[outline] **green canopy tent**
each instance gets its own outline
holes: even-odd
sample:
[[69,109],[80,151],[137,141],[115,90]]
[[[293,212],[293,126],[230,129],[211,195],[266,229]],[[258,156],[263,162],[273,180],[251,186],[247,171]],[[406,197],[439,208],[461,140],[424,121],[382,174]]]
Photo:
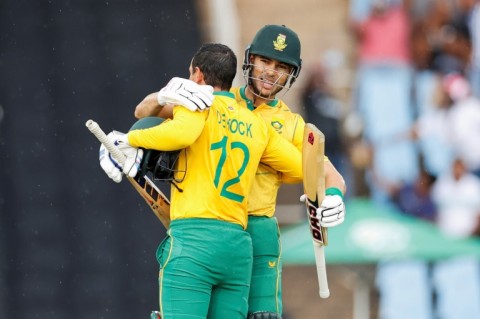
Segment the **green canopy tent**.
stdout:
[[[346,202],[347,214],[345,221],[342,225],[329,229],[328,234],[328,245],[325,250],[327,264],[356,264],[375,263],[379,261],[409,259],[435,260],[442,259],[458,255],[474,255],[480,257],[480,239],[476,238],[462,239],[456,239],[445,236],[436,226],[426,221],[402,214],[393,208],[376,205],[367,199],[351,199]],[[299,224],[282,228],[282,257],[284,265],[306,265],[315,263],[311,235],[306,221]]]
[[[325,249],[326,261],[328,265],[346,265],[350,273],[355,273],[354,295],[354,319],[370,318],[370,288],[369,283],[364,274],[349,265],[356,264],[376,264],[377,262],[397,260],[418,260],[433,261],[461,255],[467,255],[480,257],[480,238],[454,239],[446,236],[434,225],[426,221],[403,214],[392,207],[386,207],[377,205],[367,199],[355,198],[346,201],[347,215],[344,223],[328,230],[328,244]],[[297,225],[282,227],[282,259],[284,265],[315,265],[312,240],[307,220]]]

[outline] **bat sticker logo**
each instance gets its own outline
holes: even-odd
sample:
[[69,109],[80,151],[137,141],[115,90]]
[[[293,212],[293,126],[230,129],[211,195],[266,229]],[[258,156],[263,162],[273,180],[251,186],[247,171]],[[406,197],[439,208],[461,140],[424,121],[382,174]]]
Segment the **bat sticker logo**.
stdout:
[[311,131],[308,136],[308,143],[312,145],[314,144],[315,138],[313,133]]
[[317,204],[313,202],[309,199],[307,199],[307,209],[309,213],[309,217],[310,227],[313,238],[319,242],[323,243],[324,242],[319,219],[317,216],[317,212],[316,210]]

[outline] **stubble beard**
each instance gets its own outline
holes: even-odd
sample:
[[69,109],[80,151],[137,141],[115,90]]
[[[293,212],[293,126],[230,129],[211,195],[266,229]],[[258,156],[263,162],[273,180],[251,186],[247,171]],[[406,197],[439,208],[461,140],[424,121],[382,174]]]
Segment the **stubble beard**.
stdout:
[[275,98],[277,93],[281,91],[284,88],[275,83],[272,87],[272,88],[268,94],[266,94],[262,93],[262,90],[263,82],[267,82],[264,80],[256,79],[258,80],[253,80],[250,86],[254,94],[255,95],[263,99],[268,100],[274,100]]

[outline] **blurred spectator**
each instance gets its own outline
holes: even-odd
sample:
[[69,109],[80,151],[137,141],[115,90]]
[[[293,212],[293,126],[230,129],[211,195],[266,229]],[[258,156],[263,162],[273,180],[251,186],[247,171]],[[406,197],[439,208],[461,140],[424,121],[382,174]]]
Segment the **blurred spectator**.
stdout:
[[[354,35],[358,41],[358,59],[360,64],[367,63],[377,64],[382,63],[410,64],[410,54],[409,37],[410,27],[407,13],[400,1],[386,0],[373,0],[371,1],[363,1],[361,2],[371,4],[368,14],[363,19],[353,16],[351,22]],[[353,4],[358,1],[352,1]]]
[[418,70],[433,70],[435,65],[436,65],[435,60],[438,55],[441,54],[441,47],[439,43],[442,26],[446,25],[450,18],[450,7],[446,1],[434,1],[428,1],[422,9],[417,11],[412,18],[411,41],[411,48],[413,65]]
[[[442,176],[433,184],[432,197],[438,208],[438,215],[437,224],[442,232],[452,237],[459,238],[464,238],[474,235],[478,231],[480,211],[480,178],[467,172],[465,165],[461,159],[455,159],[452,170]],[[461,256],[442,261],[436,262],[433,268],[433,281],[437,295],[437,312],[438,318],[458,319],[469,318],[480,318],[480,266],[478,258],[467,256]]]
[[480,137],[480,100],[472,95],[470,84],[464,77],[458,74],[449,74],[443,78],[443,86],[451,101],[452,105],[449,112],[450,136],[451,143],[459,157],[463,160],[468,170],[480,177],[480,149],[479,145]]
[[459,59],[462,63],[463,67],[460,73],[465,73],[471,60],[472,50],[472,38],[470,24],[471,26],[471,14],[476,0],[455,0],[455,10],[453,10],[451,21],[448,25],[449,29],[448,40],[449,40],[446,44],[446,49]]
[[438,213],[437,224],[442,231],[448,235],[454,237],[467,237],[475,234],[478,228],[478,219],[480,215],[480,178],[467,172],[464,162],[458,158],[454,162],[451,171],[439,177],[433,186],[432,193],[432,197],[438,208]]
[[393,191],[392,195],[393,201],[400,211],[405,214],[433,222],[436,217],[436,207],[431,197],[431,188],[436,179],[436,178],[425,170],[421,169],[417,178],[413,184],[405,184]]
[[383,188],[388,190],[389,195],[395,208],[403,214],[411,216],[432,222],[434,222],[436,217],[436,207],[431,197],[431,188],[436,179],[436,177],[428,172],[424,167],[422,160],[419,164],[420,169],[417,178],[411,183],[407,183],[389,184],[379,176],[375,176],[376,181],[374,182],[381,184]]
[[341,127],[342,123],[344,106],[340,99],[335,96],[327,80],[327,70],[325,66],[319,62],[310,67],[307,77],[305,89],[302,95],[302,101],[305,108],[305,120],[317,126],[324,134],[326,139],[325,146],[325,153],[337,169],[345,176],[346,164],[344,142],[342,136]]
[[[411,51],[414,70],[414,84],[412,88],[413,97],[418,117],[436,107],[435,102],[432,98],[436,89],[438,76],[444,72],[461,72],[467,60],[463,62],[449,50],[452,37],[447,35],[453,33],[448,31],[453,29],[449,26],[452,19],[453,5],[453,1],[435,0],[425,0],[423,6],[412,12],[411,45]],[[426,154],[428,150],[424,150],[422,144],[420,150]]]
[[456,72],[439,77],[439,91],[436,107],[424,111],[418,118],[413,128],[411,137],[419,140],[422,154],[425,159],[426,167],[429,172],[437,176],[450,170],[454,154],[462,159],[467,166],[468,170],[480,176],[480,149],[477,145],[480,138],[480,100],[472,95],[471,87],[466,78]]
[[425,170],[431,175],[438,176],[449,170],[453,161],[454,153],[450,137],[450,122],[449,113],[451,106],[451,101],[444,89],[442,85],[442,77],[437,76],[433,79],[435,84],[430,93],[432,96],[433,106],[426,108],[418,117],[410,133],[410,138],[418,141],[421,152],[421,155],[424,160]]
[[469,62],[471,49],[470,40],[470,32],[468,26],[468,20],[463,9],[458,6],[454,6],[453,1],[440,1],[436,0],[430,2],[423,13],[418,13],[412,23],[411,43],[413,64],[417,70],[431,70],[442,73],[459,72],[464,72]]
[[[373,200],[382,202],[389,201],[387,190],[381,188],[371,180],[372,172],[385,179],[389,184],[402,183],[410,183],[415,179],[418,170],[416,156],[416,152],[413,142],[408,140],[399,140],[394,143],[390,142],[394,137],[410,128],[414,120],[414,116],[411,98],[412,75],[410,51],[410,24],[408,16],[408,11],[402,1],[374,0],[370,1],[358,0],[351,2],[351,21],[352,31],[357,40],[358,48],[357,75],[354,99],[356,111],[361,116],[364,123],[364,139],[372,148],[372,164],[371,171],[367,171],[367,179]],[[358,14],[357,8],[361,8],[369,14]]]

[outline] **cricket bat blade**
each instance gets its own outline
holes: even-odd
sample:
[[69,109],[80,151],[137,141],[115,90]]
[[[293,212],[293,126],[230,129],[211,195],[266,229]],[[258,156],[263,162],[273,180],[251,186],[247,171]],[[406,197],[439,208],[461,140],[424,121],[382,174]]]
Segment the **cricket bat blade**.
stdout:
[[328,298],[330,294],[328,286],[326,268],[324,247],[328,242],[326,228],[321,227],[319,218],[317,215],[316,209],[321,203],[324,197],[325,191],[324,152],[325,136],[316,126],[306,122],[304,132],[302,154],[302,164],[304,193],[307,197],[306,202],[305,200],[310,230],[312,237],[316,264],[319,287],[319,296],[322,298]]

